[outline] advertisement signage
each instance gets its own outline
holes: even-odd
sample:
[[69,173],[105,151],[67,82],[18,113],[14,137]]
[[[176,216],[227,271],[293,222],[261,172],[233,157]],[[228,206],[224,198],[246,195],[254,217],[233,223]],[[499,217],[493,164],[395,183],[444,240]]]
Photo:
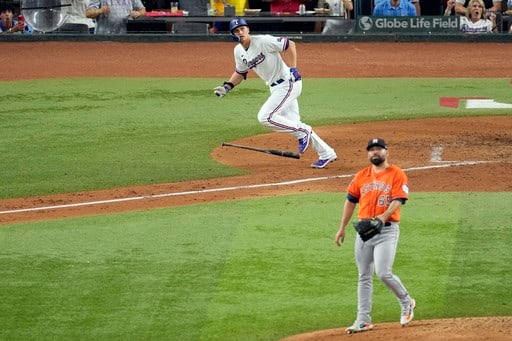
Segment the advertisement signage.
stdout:
[[357,26],[358,32],[375,34],[376,33],[447,33],[451,34],[460,32],[459,30],[460,22],[458,16],[425,16],[403,17],[362,16],[357,19]]

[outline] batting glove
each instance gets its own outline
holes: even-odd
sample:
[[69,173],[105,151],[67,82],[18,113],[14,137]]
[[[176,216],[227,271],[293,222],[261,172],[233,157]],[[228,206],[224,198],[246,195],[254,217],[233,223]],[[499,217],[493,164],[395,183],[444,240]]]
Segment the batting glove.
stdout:
[[301,76],[297,68],[290,68],[291,81],[292,80],[294,82],[301,80]]
[[214,94],[219,97],[224,97],[230,90],[234,88],[234,84],[229,82],[223,82],[225,83],[221,86],[214,88]]

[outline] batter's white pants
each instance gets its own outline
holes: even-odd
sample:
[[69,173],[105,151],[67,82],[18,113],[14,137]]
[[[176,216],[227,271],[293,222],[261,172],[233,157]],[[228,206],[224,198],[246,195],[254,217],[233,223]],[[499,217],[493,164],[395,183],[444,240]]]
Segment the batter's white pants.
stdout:
[[408,304],[410,299],[406,289],[398,277],[392,273],[392,267],[394,262],[399,236],[399,223],[391,223],[391,226],[385,226],[382,231],[371,239],[365,242],[357,235],[355,245],[355,257],[359,273],[358,284],[358,309],[356,323],[372,322],[370,313],[372,309],[373,287],[373,274],[374,268],[376,275],[396,297],[402,307]]
[[289,133],[297,139],[302,138],[307,132],[311,131],[311,146],[318,154],[320,159],[330,158],[336,155],[335,151],[323,140],[314,132],[312,131],[312,127],[302,122],[299,113],[299,107],[297,98],[300,96],[302,89],[302,81],[293,82],[289,79],[280,84],[270,87],[270,96],[259,110],[258,115],[258,119],[261,124],[277,132],[284,132]]

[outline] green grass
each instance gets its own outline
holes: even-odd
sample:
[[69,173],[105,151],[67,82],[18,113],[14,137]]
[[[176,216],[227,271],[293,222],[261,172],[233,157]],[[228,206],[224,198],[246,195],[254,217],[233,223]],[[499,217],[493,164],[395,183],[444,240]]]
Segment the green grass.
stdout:
[[[193,340],[275,340],[292,334],[352,324],[356,309],[356,268],[353,255],[354,231],[350,231],[345,246],[336,248],[332,239],[338,225],[343,198],[340,192],[287,196],[79,218],[4,225],[0,229],[0,340],[31,339],[43,340],[78,339],[124,340],[129,339]],[[269,131],[259,125],[255,117],[269,90],[258,80],[252,78],[220,100],[210,90],[224,80],[218,79],[60,79],[52,80],[1,82],[0,135],[0,198],[6,198],[235,175],[244,172],[215,163],[209,153],[222,142]],[[417,318],[512,315],[512,295],[509,289],[512,234],[512,193],[412,193],[410,202],[403,208],[402,234],[394,270],[418,301]],[[510,85],[507,79],[336,79],[305,79],[300,103],[303,120],[314,126],[381,120],[480,115],[510,115],[510,110],[468,110],[439,107],[439,96],[483,96],[510,103]],[[399,312],[396,300],[382,284],[376,281],[373,317],[376,322],[397,321]]]
[[[0,291],[2,300],[0,339],[119,339],[212,340],[276,340],[287,335],[314,330],[342,327],[353,322],[356,310],[356,268],[353,255],[354,230],[350,230],[344,245],[340,249],[333,244],[343,198],[338,192],[288,196],[99,216],[9,225],[0,230]],[[394,270],[418,301],[417,318],[512,315],[512,295],[507,285],[512,279],[509,268],[512,258],[508,248],[512,241],[511,218],[512,193],[413,193],[402,213],[401,238]],[[397,322],[399,315],[399,306],[392,294],[376,279],[373,317],[375,322]],[[297,212],[308,212],[300,216],[297,220]]]
[[[213,95],[212,88],[223,80],[217,79],[62,79],[27,81],[0,82],[1,119],[0,151],[2,158],[0,165],[0,199],[157,183],[237,175],[245,172],[216,163],[210,157],[210,152],[224,141],[270,132],[256,121],[257,112],[268,95],[268,90],[259,79],[251,78],[221,100]],[[430,116],[509,115],[510,109],[478,110],[461,110],[439,107],[439,96],[486,96],[506,103],[510,98],[510,86],[507,79],[479,79],[477,83],[464,79],[306,79],[300,102],[302,119],[313,126],[330,125],[370,120],[408,119]]]

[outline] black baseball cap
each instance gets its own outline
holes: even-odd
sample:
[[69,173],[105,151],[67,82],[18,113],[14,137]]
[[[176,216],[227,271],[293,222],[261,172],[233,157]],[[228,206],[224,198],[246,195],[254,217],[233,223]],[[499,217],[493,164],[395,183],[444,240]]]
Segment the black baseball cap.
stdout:
[[368,144],[366,149],[368,150],[373,147],[375,146],[379,146],[385,149],[387,149],[387,145],[383,138],[373,138],[368,141]]

